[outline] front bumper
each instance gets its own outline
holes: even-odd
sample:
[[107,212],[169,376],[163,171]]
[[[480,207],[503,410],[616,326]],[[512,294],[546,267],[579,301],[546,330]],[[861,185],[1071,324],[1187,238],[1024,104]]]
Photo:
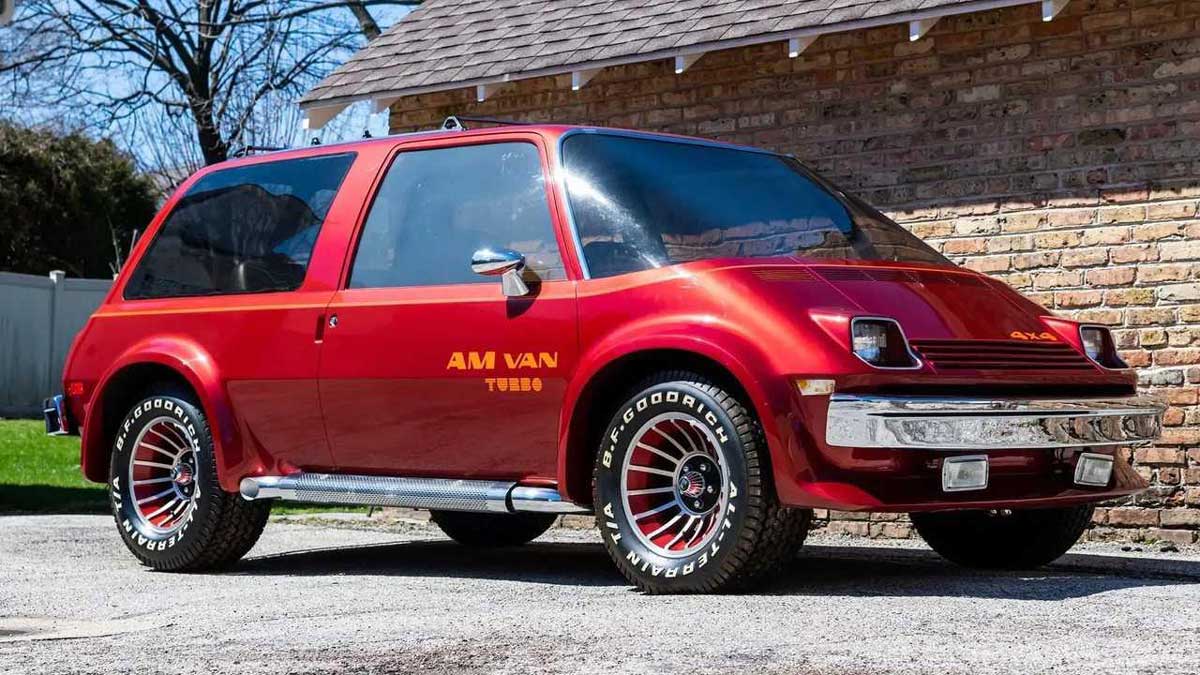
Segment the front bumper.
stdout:
[[835,394],[830,399],[826,422],[826,444],[837,447],[930,450],[970,450],[975,451],[1086,447],[1145,444],[1159,438],[1165,405],[1156,398],[1138,397],[1068,400],[1026,400],[875,396]]

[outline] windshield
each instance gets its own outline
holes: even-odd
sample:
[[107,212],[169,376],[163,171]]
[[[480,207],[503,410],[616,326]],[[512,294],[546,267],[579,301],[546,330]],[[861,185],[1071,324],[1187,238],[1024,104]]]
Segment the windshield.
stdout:
[[880,260],[951,264],[936,251],[865,203],[830,186],[793,159],[770,153],[703,144],[599,133],[578,133],[565,138],[562,151],[569,203],[591,277],[605,277],[695,260],[730,257],[751,258],[790,256],[827,259]]

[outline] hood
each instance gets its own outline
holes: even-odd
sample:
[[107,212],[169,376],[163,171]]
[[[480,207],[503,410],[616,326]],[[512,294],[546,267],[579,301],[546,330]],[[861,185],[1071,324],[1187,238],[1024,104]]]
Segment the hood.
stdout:
[[847,318],[858,316],[874,316],[894,319],[900,324],[912,349],[924,364],[923,370],[949,375],[981,371],[993,372],[1046,370],[1097,373],[1099,369],[1052,325],[1057,321],[1048,312],[1001,283],[971,271],[946,267],[877,263],[837,264],[774,260],[772,264],[727,268],[729,272],[741,277],[768,306],[791,313],[806,312],[821,324],[823,329],[836,340],[848,340]]
[[849,265],[811,265],[807,269],[831,285],[839,294],[866,314],[893,318],[899,321],[910,340],[937,339],[1001,340],[1016,339],[1035,342],[1046,338],[1047,326],[1040,320],[1047,312],[1002,284],[967,270]]

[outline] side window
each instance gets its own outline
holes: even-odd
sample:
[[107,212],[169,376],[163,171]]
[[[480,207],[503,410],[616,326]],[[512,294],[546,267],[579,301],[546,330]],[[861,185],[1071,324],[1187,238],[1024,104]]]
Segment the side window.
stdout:
[[266,292],[294,290],[302,284],[315,242],[330,206],[355,157],[353,153],[263,163],[217,171],[206,176],[192,186],[170,214],[131,277],[124,294],[127,299],[140,299]]
[[364,225],[348,284],[351,288],[398,287],[485,282],[469,268],[472,253],[488,246],[514,249],[526,256],[526,279],[534,282],[565,279],[546,197],[541,161],[536,146],[522,141],[400,152],[387,172]]

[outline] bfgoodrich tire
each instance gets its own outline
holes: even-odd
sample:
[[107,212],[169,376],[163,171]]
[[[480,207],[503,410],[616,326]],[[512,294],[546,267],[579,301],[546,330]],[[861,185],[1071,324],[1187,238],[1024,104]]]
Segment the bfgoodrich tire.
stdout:
[[114,517],[125,544],[142,564],[163,571],[197,571],[225,567],[239,560],[256,543],[270,514],[270,502],[247,502],[237,494],[224,492],[218,483],[215,453],[210,429],[202,410],[184,394],[152,395],[133,406],[116,433],[112,456],[109,487]]
[[463,545],[484,548],[515,546],[526,544],[547,531],[556,522],[556,516],[552,514],[530,513],[507,514],[499,513],[482,513],[443,511],[433,511],[430,518],[450,538]]
[[633,585],[648,593],[715,592],[747,588],[766,580],[794,555],[806,535],[812,512],[782,507],[775,496],[764,437],[760,425],[746,403],[703,376],[689,372],[665,372],[646,381],[618,409],[605,434],[594,464],[594,509],[605,546],[618,568]]
[[1047,509],[913,513],[911,518],[916,530],[935,551],[948,560],[967,567],[990,569],[1032,569],[1049,563],[1060,557],[1076,543],[1090,523],[1094,510],[1092,505]]

